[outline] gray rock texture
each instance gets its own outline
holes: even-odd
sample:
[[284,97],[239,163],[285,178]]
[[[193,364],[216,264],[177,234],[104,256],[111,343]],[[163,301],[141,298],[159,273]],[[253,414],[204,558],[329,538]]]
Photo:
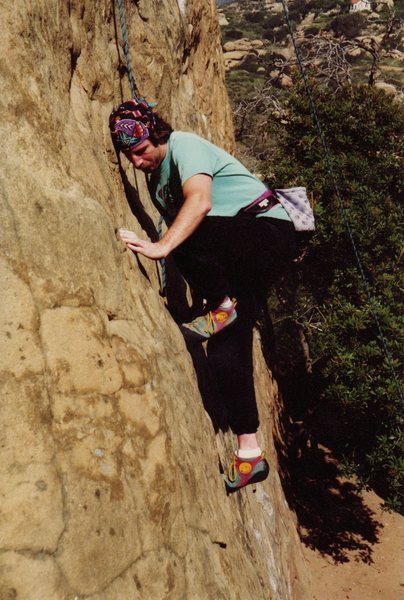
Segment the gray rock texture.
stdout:
[[[230,460],[230,436],[217,436],[203,407],[192,363],[177,327],[159,295],[156,264],[127,252],[116,236],[117,228],[124,225],[143,235],[153,234],[156,217],[148,199],[144,181],[125,164],[120,167],[108,133],[108,115],[113,105],[129,96],[118,17],[110,0],[3,1],[1,6],[0,73],[1,86],[0,255],[1,304],[0,353],[0,600],[212,600],[309,598],[307,579],[293,517],[286,504],[277,471],[274,438],[277,432],[276,388],[256,346],[256,379],[263,425],[261,437],[272,466],[270,478],[262,485],[227,498],[218,468],[218,452],[224,462]],[[178,128],[194,130],[231,150],[234,142],[229,108],[223,81],[224,71],[215,3],[211,1],[123,1],[135,79],[144,96],[159,103],[159,111]]]

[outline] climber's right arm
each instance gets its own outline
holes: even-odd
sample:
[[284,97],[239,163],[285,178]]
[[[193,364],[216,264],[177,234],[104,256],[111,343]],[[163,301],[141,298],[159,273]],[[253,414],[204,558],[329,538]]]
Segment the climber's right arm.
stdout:
[[212,205],[211,195],[212,179],[209,175],[203,174],[198,174],[189,178],[183,185],[183,190],[184,202],[175,219],[172,224],[158,242],[153,242],[139,238],[132,232],[121,230],[120,235],[122,240],[126,243],[128,248],[151,259],[157,260],[164,258],[184,241],[194,232],[211,209]]

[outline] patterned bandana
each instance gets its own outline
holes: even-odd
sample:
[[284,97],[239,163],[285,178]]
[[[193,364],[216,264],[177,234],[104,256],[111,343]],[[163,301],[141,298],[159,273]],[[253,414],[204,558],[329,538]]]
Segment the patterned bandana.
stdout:
[[142,122],[129,119],[122,119],[117,121],[114,128],[113,137],[116,144],[121,151],[126,152],[133,149],[144,141],[149,137],[149,132],[146,126]]
[[118,150],[126,152],[130,151],[147,139],[154,127],[155,122],[155,118],[150,106],[146,101],[137,99],[132,99],[114,108],[110,116],[109,125],[113,141]]

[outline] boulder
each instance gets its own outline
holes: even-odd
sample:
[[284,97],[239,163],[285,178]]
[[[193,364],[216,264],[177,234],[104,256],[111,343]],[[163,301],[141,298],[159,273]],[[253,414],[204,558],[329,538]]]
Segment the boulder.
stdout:
[[376,12],[381,12],[386,6],[391,9],[394,9],[394,0],[382,0],[378,2],[376,8]]
[[232,51],[224,53],[224,57],[225,61],[229,60],[238,62],[243,60],[249,53],[248,51],[242,51],[238,50],[240,51]]
[[275,57],[279,57],[284,59],[286,60],[290,60],[294,55],[294,51],[292,46],[284,47],[284,48],[277,46],[278,47],[273,47],[273,54]]
[[220,27],[226,26],[230,23],[229,22],[226,17],[223,13],[219,11],[218,18],[219,19],[219,23]]
[[361,48],[353,48],[347,52],[348,55],[352,57],[357,57],[361,55],[363,51],[362,50]]
[[250,40],[246,38],[241,38],[243,39],[232,41],[226,42],[223,47],[224,52],[239,51],[243,51],[247,52],[256,49],[260,49],[264,47],[264,42],[261,40]]
[[281,87],[287,88],[292,87],[293,87],[293,82],[292,78],[287,75],[282,75],[280,82]]
[[386,94],[391,95],[396,95],[397,93],[397,88],[393,85],[382,81],[378,81],[374,84],[376,88],[383,90]]

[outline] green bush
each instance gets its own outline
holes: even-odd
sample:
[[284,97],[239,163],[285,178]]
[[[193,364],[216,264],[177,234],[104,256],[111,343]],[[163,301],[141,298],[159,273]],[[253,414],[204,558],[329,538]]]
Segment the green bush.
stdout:
[[289,31],[287,25],[282,26],[275,29],[268,29],[264,30],[263,34],[263,38],[274,42],[278,42],[284,40],[287,36]]
[[320,30],[319,28],[312,26],[313,27],[308,27],[304,32],[305,36],[312,35],[317,35]]
[[242,68],[250,73],[256,73],[257,70],[261,64],[259,57],[254,54],[250,53],[245,59],[242,64]]
[[256,89],[261,80],[255,73],[251,73],[242,68],[229,71],[226,75],[226,85],[229,91],[229,95],[235,105],[236,104],[241,101],[245,101],[249,97],[253,96]]
[[342,11],[348,12],[350,8],[351,4],[351,0],[308,0],[306,7],[308,12],[314,12],[318,13],[322,12],[326,12],[332,9],[338,8]]
[[243,36],[243,31],[242,31],[238,29],[226,29],[224,33],[224,39],[227,40],[232,40],[241,39]]
[[[282,125],[270,120],[270,134],[277,142],[267,169],[279,187],[302,185],[315,192],[317,227],[310,254],[302,265],[293,288],[289,282],[282,303],[271,299],[275,312],[275,321],[279,321],[277,338],[282,341],[281,328],[288,318],[303,322],[315,368],[315,404],[319,414],[326,412],[333,415],[332,429],[317,428],[316,434],[326,442],[332,441],[333,448],[365,483],[375,487],[384,497],[389,506],[398,510],[404,507],[402,491],[404,468],[403,409],[366,292],[355,261],[355,257],[342,217],[341,208],[329,175],[322,145],[312,124],[311,113],[305,90],[299,87],[289,95],[288,118]],[[351,90],[345,89],[338,92],[318,87],[315,91],[317,110],[331,151],[334,170],[343,201],[343,210],[350,223],[353,235],[360,253],[363,269],[374,295],[373,307],[383,328],[394,369],[400,373],[402,318],[399,262],[401,255],[400,224],[403,220],[401,164],[404,132],[404,107],[379,90],[362,86]],[[283,348],[284,361],[282,367],[291,379],[301,358],[289,348]]]
[[244,13],[244,16],[245,20],[251,22],[256,23],[260,23],[264,19],[266,15],[266,11],[256,11],[254,12],[250,12]]
[[283,14],[275,14],[268,18],[263,21],[263,25],[264,29],[268,29],[280,26],[285,24],[285,18]]
[[288,8],[291,15],[294,16],[298,15],[303,18],[308,11],[308,9],[306,4],[306,0],[292,0],[289,4]]
[[360,12],[356,12],[354,13],[338,15],[335,19],[333,19],[330,25],[330,29],[338,36],[344,36],[348,39],[356,37],[360,34],[367,21],[366,17]]

